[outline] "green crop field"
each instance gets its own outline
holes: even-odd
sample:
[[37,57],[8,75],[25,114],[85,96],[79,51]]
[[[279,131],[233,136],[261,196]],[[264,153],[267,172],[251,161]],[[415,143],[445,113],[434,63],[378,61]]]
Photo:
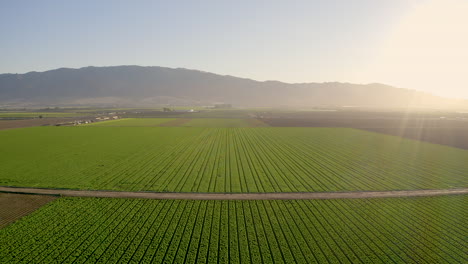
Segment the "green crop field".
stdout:
[[316,263],[464,263],[468,258],[468,249],[466,220],[468,216],[468,195],[443,197],[374,199],[279,201],[205,201],[75,198],[61,198],[0,231],[0,263],[18,262],[29,263],[86,263],[228,263]]
[[163,126],[170,126],[193,127],[211,127],[215,128],[230,127],[264,127],[268,125],[259,120],[255,119],[245,119],[233,118],[229,119],[217,118],[196,118],[192,119],[186,118],[123,118],[125,119],[112,120],[93,123],[84,125],[85,126],[106,126],[115,127],[119,126],[124,127],[140,127]]
[[250,122],[249,119],[229,118],[194,118],[187,122],[182,124],[181,126],[192,127],[239,127],[264,126],[268,126],[260,121],[252,118]]
[[114,190],[143,190],[165,192],[286,192],[436,189],[468,187],[468,151],[454,148],[352,129],[335,128],[232,128],[178,127],[105,127],[81,126],[75,127],[39,127],[0,131],[0,185],[63,188]]
[[121,119],[105,121],[82,125],[85,126],[107,126],[114,127],[112,126],[133,127],[145,127],[158,126],[165,123],[176,120],[175,118],[124,118],[126,119]]

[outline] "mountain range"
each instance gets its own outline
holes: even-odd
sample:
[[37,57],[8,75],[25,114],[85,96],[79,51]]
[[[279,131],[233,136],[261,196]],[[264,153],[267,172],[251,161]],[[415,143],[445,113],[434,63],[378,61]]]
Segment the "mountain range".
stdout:
[[398,88],[382,84],[358,84],[331,82],[323,83],[287,83],[276,81],[260,81],[180,68],[129,66],[113,66],[109,67],[88,67],[76,69],[63,68],[42,72],[31,72],[23,74],[0,74],[0,106],[42,106],[46,105],[63,106],[133,106],[144,107],[160,105],[210,105],[218,103],[224,103],[242,107],[331,107],[342,106],[387,107],[468,108],[468,100],[449,99],[414,90]]

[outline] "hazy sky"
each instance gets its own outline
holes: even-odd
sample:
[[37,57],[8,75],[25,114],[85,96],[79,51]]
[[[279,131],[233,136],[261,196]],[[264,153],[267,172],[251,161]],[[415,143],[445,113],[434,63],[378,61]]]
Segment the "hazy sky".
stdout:
[[445,96],[468,98],[468,0],[344,0],[302,1],[286,0],[282,1],[228,0],[171,1],[65,0],[47,1],[0,0],[0,73],[22,73],[30,71],[42,71],[62,67],[71,67],[119,65],[133,65],[182,67],[261,80],[278,80],[286,82],[314,82],[335,81],[359,83],[380,82],[400,87],[422,90]]

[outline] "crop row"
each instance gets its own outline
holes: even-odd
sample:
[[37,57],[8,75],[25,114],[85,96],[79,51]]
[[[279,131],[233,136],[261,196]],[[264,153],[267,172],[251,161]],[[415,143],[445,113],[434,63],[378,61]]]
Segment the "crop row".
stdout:
[[67,128],[39,128],[19,130],[14,133],[6,131],[0,133],[0,148],[8,151],[1,152],[0,185],[120,190],[144,190],[166,192],[295,192],[373,190],[440,189],[467,187],[468,151],[352,129],[324,128],[198,128],[156,127],[152,128],[138,127],[71,127]]
[[159,263],[270,263],[274,262],[285,263],[387,263],[391,262],[418,263],[456,263],[468,260],[467,228],[465,224],[467,217],[467,196],[446,197],[375,199],[287,201],[203,201],[73,198],[63,198],[56,201],[0,231],[0,263],[47,263],[51,262],[104,263],[130,262]]

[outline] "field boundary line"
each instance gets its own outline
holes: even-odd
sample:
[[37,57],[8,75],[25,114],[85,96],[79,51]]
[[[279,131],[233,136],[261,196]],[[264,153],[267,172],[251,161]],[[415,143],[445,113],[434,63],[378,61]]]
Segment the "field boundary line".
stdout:
[[411,197],[432,196],[468,194],[468,188],[428,190],[409,190],[387,191],[362,191],[340,192],[297,192],[293,193],[289,192],[277,193],[198,193],[176,192],[138,192],[116,191],[86,190],[56,189],[0,186],[0,192],[9,193],[28,194],[47,195],[73,197],[89,197],[112,198],[132,198],[155,199],[193,200],[303,200],[326,199],[348,199],[371,198]]

